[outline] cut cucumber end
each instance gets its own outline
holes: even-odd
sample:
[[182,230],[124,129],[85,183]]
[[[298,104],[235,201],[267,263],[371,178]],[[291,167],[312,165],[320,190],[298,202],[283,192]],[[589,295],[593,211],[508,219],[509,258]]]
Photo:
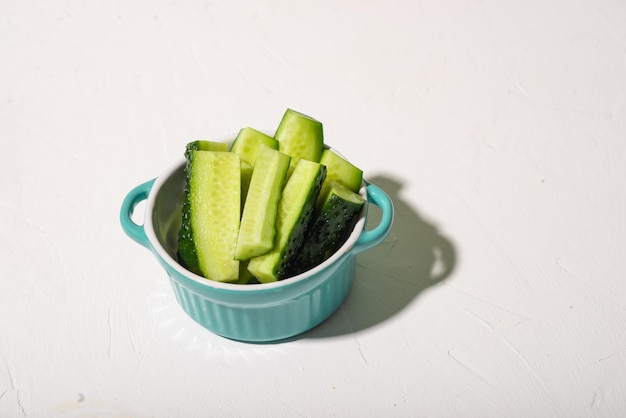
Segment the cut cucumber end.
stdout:
[[274,137],[278,142],[280,151],[292,157],[290,168],[291,173],[299,159],[305,159],[310,161],[319,162],[324,148],[323,126],[322,123],[311,117],[291,109],[287,109],[283,116],[275,133]]
[[277,150],[279,145],[276,139],[262,132],[250,127],[247,127],[240,130],[231,147],[231,151],[239,154],[242,162],[254,167],[261,144],[267,146],[273,149]]
[[362,170],[357,167],[335,152],[330,149],[325,149],[322,153],[320,160],[320,163],[327,166],[327,175],[325,183],[329,183],[332,181],[336,181],[344,185],[353,192],[357,193],[361,187],[363,174]]
[[214,151],[223,152],[228,151],[228,143],[224,142],[219,142],[207,140],[197,140],[190,142],[186,145],[185,154],[186,159],[189,160],[191,152],[196,151]]

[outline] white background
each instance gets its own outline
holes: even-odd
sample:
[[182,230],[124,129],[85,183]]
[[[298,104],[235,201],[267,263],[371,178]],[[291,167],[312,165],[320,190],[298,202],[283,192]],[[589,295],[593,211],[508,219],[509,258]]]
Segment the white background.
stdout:
[[[481,1],[107,1],[1,1],[0,7],[0,416],[5,417],[257,417],[403,416],[428,417],[617,417],[626,414],[626,169],[626,3],[617,0]],[[345,304],[326,322],[306,334],[279,344],[249,344],[227,340],[203,329],[184,314],[175,301],[167,276],[151,253],[128,238],[119,225],[119,209],[126,192],[178,162],[188,140],[218,138],[247,126],[273,130],[288,106],[323,121],[326,140],[364,170],[366,178],[386,190],[395,202],[396,216],[392,231],[383,244],[358,256],[355,283]]]

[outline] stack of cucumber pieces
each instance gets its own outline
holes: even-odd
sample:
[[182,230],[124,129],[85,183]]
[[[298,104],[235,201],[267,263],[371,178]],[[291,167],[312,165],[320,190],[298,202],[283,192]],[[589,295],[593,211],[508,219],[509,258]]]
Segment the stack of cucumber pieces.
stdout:
[[189,270],[210,280],[245,284],[250,283],[267,283],[285,279],[309,270],[329,258],[343,245],[355,226],[365,201],[358,193],[362,183],[362,171],[341,156],[325,146],[322,123],[297,111],[287,108],[273,137],[250,127],[241,130],[230,147],[226,143],[203,140],[188,143],[185,150],[186,166],[186,180],[182,210],[182,223],[178,238],[178,256],[180,263]]

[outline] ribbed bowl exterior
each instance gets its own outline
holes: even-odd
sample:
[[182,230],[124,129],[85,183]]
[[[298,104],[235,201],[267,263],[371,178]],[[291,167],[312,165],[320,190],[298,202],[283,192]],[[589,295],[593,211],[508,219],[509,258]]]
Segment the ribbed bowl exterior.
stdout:
[[215,286],[203,279],[176,267],[177,234],[180,227],[181,210],[185,178],[183,162],[155,185],[154,200],[149,199],[147,210],[147,219],[152,228],[148,228],[148,236],[152,236],[150,248],[168,274],[177,300],[182,308],[193,320],[214,333],[232,339],[253,342],[274,341],[289,338],[302,333],[316,326],[330,316],[346,298],[352,284],[356,255],[348,249],[333,261],[303,274],[299,279],[291,278],[280,282],[280,286],[252,285],[228,286]]
[[[364,182],[360,192],[367,202],[353,231],[342,247],[323,263],[304,273],[277,283],[241,285],[213,282],[188,271],[177,261],[178,237],[182,217],[181,210],[184,197],[185,173],[185,160],[178,162],[161,176],[137,186],[126,195],[120,211],[120,219],[123,229],[133,240],[151,250],[169,276],[175,296],[180,306],[193,320],[214,333],[230,339],[251,342],[266,342],[288,339],[303,333],[318,325],[334,313],[347,297],[353,281],[356,255],[380,243],[388,233],[393,220],[393,206],[388,196],[376,186]],[[381,222],[369,231],[365,229],[368,203],[373,203],[381,209]],[[136,205],[147,198],[143,226],[134,222],[132,215]]]
[[181,277],[176,271],[169,271],[170,279],[176,299],[184,311],[195,321],[212,332],[230,339],[254,342],[275,341],[289,338],[305,332],[318,325],[326,319],[341,305],[348,295],[354,275],[355,258],[352,254],[340,259],[332,266],[298,283],[292,288],[271,292],[233,292],[229,295],[210,288],[193,286],[185,277]]

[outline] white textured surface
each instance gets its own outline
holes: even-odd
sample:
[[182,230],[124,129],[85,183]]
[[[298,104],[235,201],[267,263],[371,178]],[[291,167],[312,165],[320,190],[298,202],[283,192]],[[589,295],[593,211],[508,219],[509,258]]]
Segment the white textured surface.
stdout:
[[[626,4],[622,1],[391,1],[251,2],[133,1],[87,2],[54,0],[0,3],[0,255],[0,417],[125,417],[220,416],[619,417],[626,413],[626,188]],[[187,140],[223,136],[247,125],[272,130],[288,106],[323,120],[327,140],[363,169],[369,179],[389,192],[396,204],[397,220],[386,242],[359,257],[355,284],[346,304],[324,325],[286,344],[252,345],[226,340],[201,329],[181,312],[153,255],[126,237],[117,221],[120,202],[132,187],[159,174],[179,157]]]

